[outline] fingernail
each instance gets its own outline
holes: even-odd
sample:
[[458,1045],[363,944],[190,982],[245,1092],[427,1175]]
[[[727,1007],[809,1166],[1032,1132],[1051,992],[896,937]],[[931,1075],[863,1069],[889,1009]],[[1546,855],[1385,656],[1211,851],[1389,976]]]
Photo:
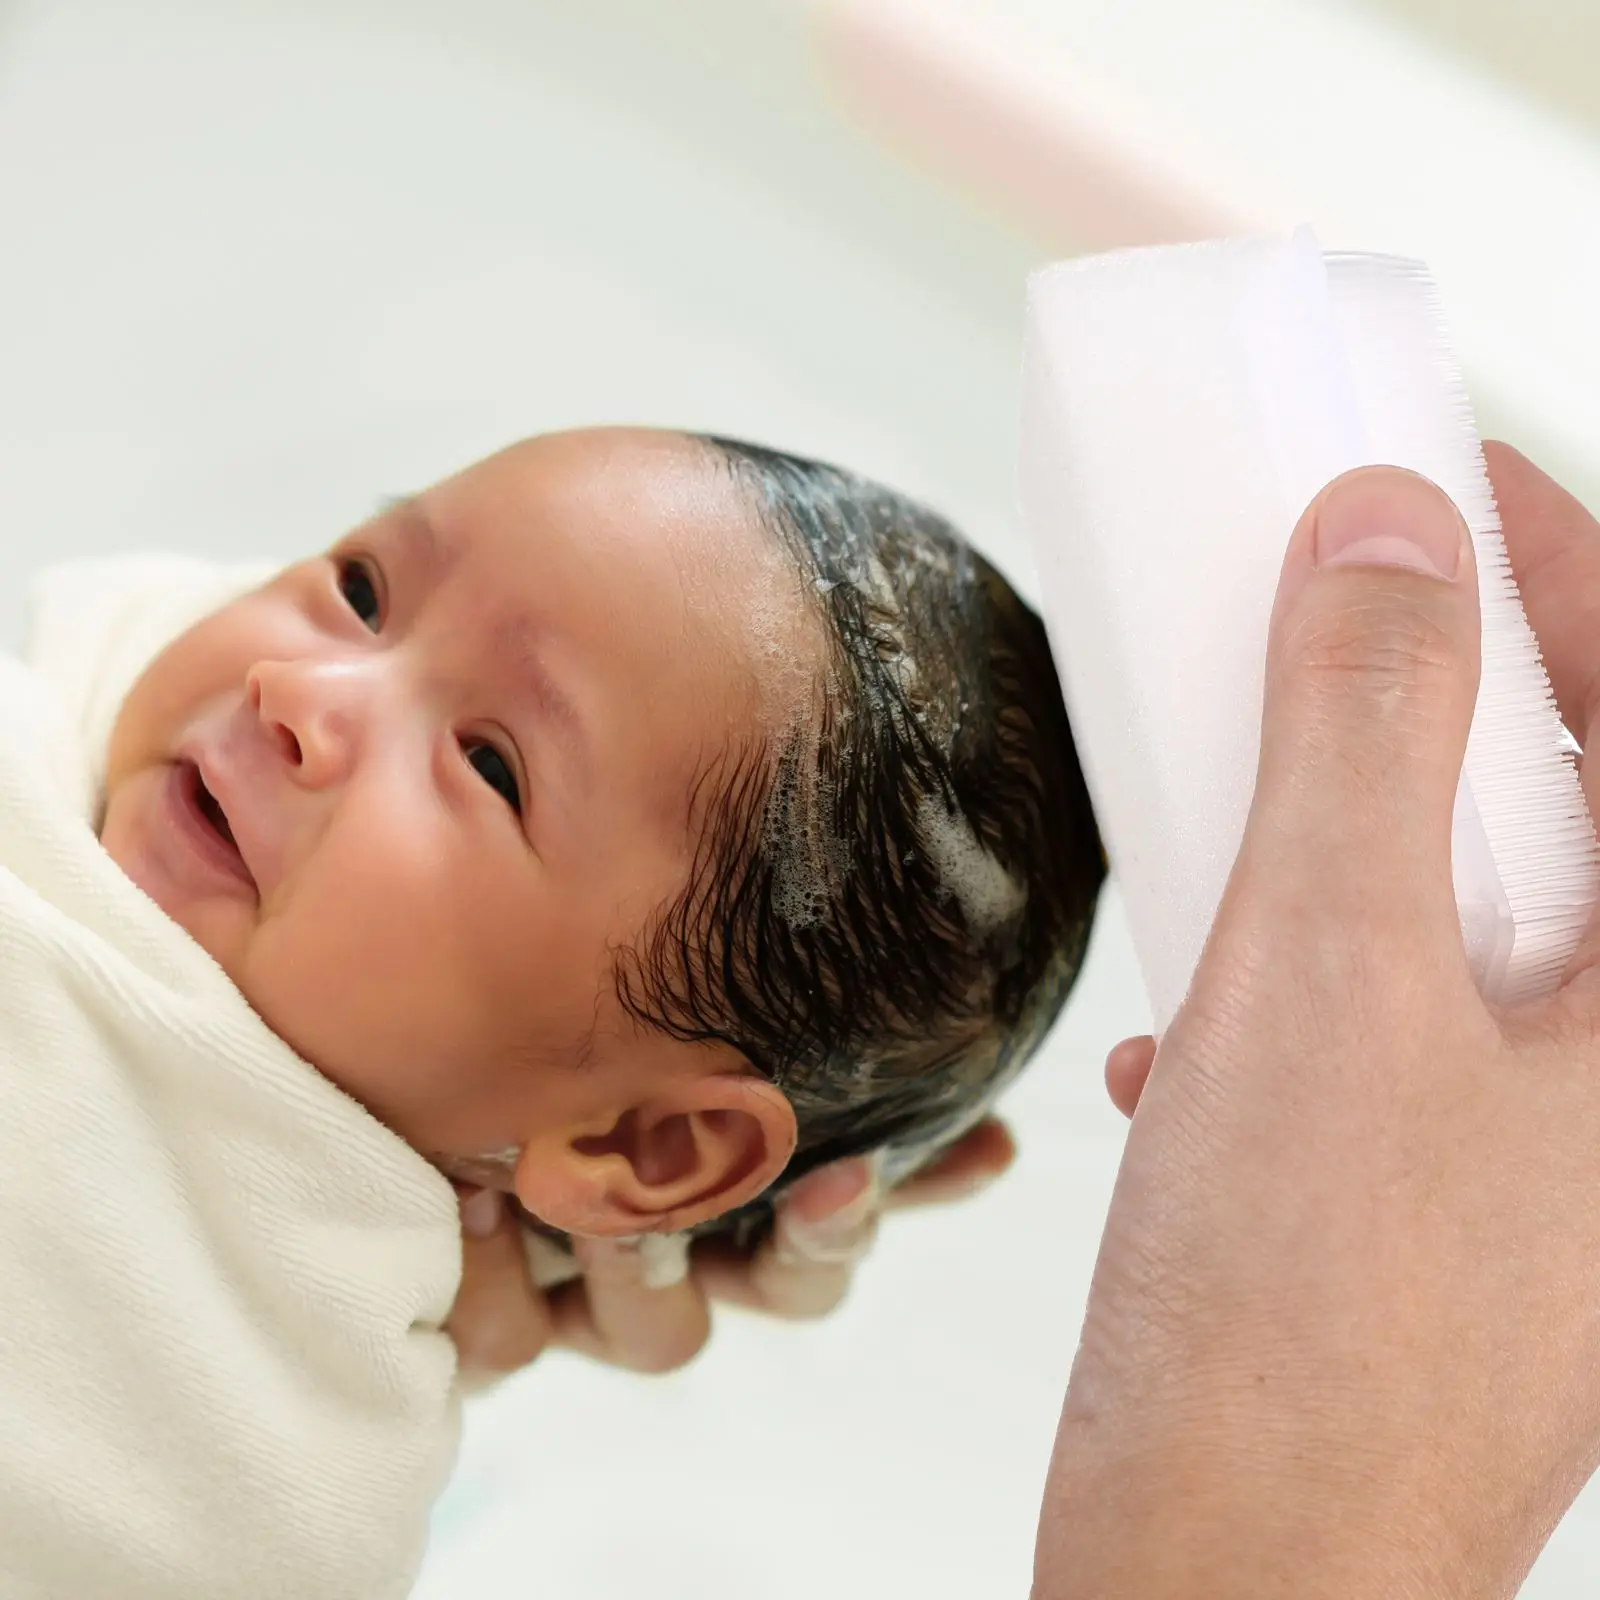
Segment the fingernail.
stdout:
[[842,1265],[853,1263],[867,1252],[875,1236],[881,1200],[880,1161],[870,1156],[837,1163],[808,1176],[782,1203],[775,1245],[779,1259],[791,1264]]
[[497,1231],[503,1212],[501,1195],[495,1190],[481,1189],[472,1192],[461,1200],[459,1209],[463,1234],[475,1239],[488,1238]]
[[1318,506],[1314,538],[1314,558],[1317,566],[1362,565],[1402,567],[1451,581],[1459,574],[1464,527],[1460,514],[1442,490],[1422,476],[1393,467],[1363,468],[1339,478],[1326,490]]
[[831,1164],[807,1175],[785,1197],[785,1208],[793,1218],[809,1226],[823,1227],[832,1226],[846,1232],[874,1208],[878,1200],[877,1163],[870,1157],[857,1157]]

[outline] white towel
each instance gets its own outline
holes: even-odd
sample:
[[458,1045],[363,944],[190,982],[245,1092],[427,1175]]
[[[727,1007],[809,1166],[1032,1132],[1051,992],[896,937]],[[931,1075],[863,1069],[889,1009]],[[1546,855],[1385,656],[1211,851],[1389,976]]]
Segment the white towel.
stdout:
[[442,1330],[461,1272],[457,1215],[451,1188],[423,1159],[274,1037],[206,954],[128,881],[98,846],[93,825],[105,745],[118,704],[141,666],[175,632],[262,574],[153,558],[58,568],[41,587],[30,666],[0,657],[0,1594],[9,1600],[349,1600],[407,1595],[420,1562],[431,1508],[452,1463],[458,1431],[454,1350]]

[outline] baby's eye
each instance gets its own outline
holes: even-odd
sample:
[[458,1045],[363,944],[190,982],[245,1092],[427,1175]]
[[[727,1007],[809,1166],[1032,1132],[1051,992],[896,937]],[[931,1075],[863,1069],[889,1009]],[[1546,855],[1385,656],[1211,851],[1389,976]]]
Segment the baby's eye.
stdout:
[[489,786],[502,796],[517,816],[522,816],[522,803],[517,778],[511,766],[493,745],[480,741],[465,742],[463,748],[469,762]]
[[370,569],[364,561],[348,559],[340,563],[338,571],[338,587],[347,604],[367,628],[374,633],[378,632],[381,624],[381,603],[377,587]]

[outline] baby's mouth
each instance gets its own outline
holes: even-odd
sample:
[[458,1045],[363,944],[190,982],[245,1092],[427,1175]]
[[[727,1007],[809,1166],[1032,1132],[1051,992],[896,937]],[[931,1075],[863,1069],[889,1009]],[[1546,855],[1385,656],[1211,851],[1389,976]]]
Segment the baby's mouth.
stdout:
[[239,847],[225,811],[206,783],[198,764],[192,760],[182,762],[182,776],[184,797],[195,820],[214,839],[217,855],[225,860],[235,874],[252,885],[254,879]]
[[218,802],[206,786],[203,778],[196,767],[194,771],[195,801],[200,813],[215,831],[219,833],[230,847],[237,851],[237,845],[226,815]]

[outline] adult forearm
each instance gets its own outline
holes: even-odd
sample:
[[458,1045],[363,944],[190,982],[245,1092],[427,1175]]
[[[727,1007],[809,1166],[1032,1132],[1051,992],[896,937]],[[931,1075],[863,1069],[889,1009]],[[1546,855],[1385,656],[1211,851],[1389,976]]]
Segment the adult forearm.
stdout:
[[1548,1528],[1517,1534],[1501,1518],[1485,1517],[1477,1538],[1459,1527],[1471,1518],[1458,1498],[1439,1488],[1454,1525],[1443,1529],[1435,1507],[1418,1507],[1415,1484],[1398,1493],[1379,1477],[1340,1481],[1330,1467],[1343,1456],[1316,1447],[1259,1441],[1251,1450],[1225,1440],[1208,1447],[1203,1435],[1131,1452],[1108,1449],[1074,1426],[1068,1416],[1052,1464],[1038,1535],[1033,1600],[1377,1600],[1496,1600],[1515,1595]]

